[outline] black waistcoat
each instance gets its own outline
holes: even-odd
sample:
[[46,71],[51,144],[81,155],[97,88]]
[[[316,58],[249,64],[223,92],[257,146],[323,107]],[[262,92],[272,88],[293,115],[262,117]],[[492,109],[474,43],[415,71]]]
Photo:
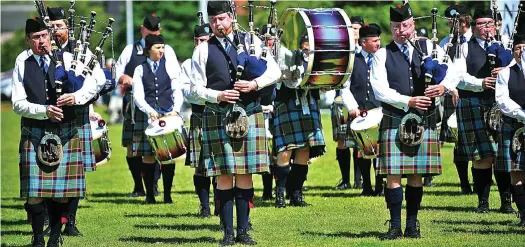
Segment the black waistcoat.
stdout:
[[[471,39],[468,43],[468,54],[466,59],[467,69],[468,74],[477,78],[480,79],[491,76],[490,67],[489,62],[487,58],[486,52],[479,44],[473,35]],[[480,97],[485,99],[489,99],[494,98],[494,90],[487,90],[480,92],[475,92],[464,90],[458,90],[460,97]]]
[[147,61],[142,64],[143,72],[142,81],[144,89],[145,100],[151,107],[155,108],[155,104],[159,106],[164,110],[168,110],[173,104],[171,81],[166,69],[166,59],[163,57],[160,61],[158,69],[156,74],[152,71]]
[[137,66],[145,62],[147,59],[145,52],[145,50],[143,50],[143,54],[141,55],[138,54],[138,49],[142,49],[142,46],[139,39],[139,41],[136,41],[133,45],[132,53],[129,61],[125,67],[124,74],[129,75],[127,76],[133,77],[134,72]]
[[525,109],[525,79],[523,73],[517,64],[516,64],[510,68],[510,74],[508,84],[509,95],[511,99],[521,106],[522,109]]
[[355,57],[353,70],[351,77],[351,83],[350,90],[358,104],[360,109],[364,109],[369,110],[375,108],[379,106],[379,102],[375,98],[373,94],[372,87],[370,83],[370,71],[364,57],[361,53],[357,53]]

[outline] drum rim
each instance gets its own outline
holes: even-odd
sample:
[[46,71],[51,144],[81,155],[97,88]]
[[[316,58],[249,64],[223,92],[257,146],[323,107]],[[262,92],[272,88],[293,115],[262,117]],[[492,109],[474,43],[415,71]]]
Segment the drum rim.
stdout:
[[[366,119],[358,115],[350,124],[350,129],[353,131],[361,131],[369,129],[374,126],[371,126],[365,129],[359,129],[355,130],[354,126],[357,125],[357,120],[362,119]],[[381,115],[381,118],[377,124],[377,126],[379,126],[383,118],[384,113],[383,115],[382,109],[383,108],[379,107],[367,111],[369,115],[371,111],[372,112],[374,113],[377,112]],[[368,115],[367,116],[368,118]]]
[[[151,135],[147,133],[153,131],[153,128],[157,128],[158,127],[153,127],[153,122],[148,125],[148,127],[144,130],[144,134],[149,137],[153,137],[158,136],[171,134],[175,131],[177,130],[178,131],[177,127],[172,128],[174,129],[164,131],[160,133],[152,133],[156,135]],[[167,123],[171,122],[173,121],[166,121],[169,118],[180,118],[182,123],[182,129],[184,126],[184,120],[179,116],[164,116],[160,118],[156,121],[163,120]],[[167,127],[163,127],[161,128],[165,128]]]

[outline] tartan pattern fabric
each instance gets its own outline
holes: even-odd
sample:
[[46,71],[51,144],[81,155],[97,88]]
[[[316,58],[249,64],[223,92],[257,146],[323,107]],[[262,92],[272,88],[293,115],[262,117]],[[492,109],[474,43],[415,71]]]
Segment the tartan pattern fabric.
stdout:
[[202,137],[202,120],[203,112],[192,112],[190,119],[190,126],[188,134],[188,153],[187,153],[185,165],[189,166],[198,170],[202,170],[203,168],[201,153]]
[[[394,128],[380,129],[379,144],[378,166],[377,173],[383,175],[408,175],[412,174],[431,175],[438,175],[442,172],[440,153],[440,146],[436,129],[432,129],[426,128],[424,134],[424,138],[421,144],[412,147],[402,144],[399,137],[398,128]],[[390,116],[384,115],[382,122],[390,123],[398,121],[392,120]]]
[[264,117],[261,106],[253,103],[245,107],[248,118],[249,126],[247,136],[241,139],[231,139],[226,134],[223,122],[226,116],[227,107],[221,107],[217,104],[207,104],[203,113],[202,152],[207,176],[215,176],[231,174],[251,174],[268,172],[270,164]]
[[[132,90],[126,90],[125,94],[123,98],[123,105],[122,105],[124,121],[123,120],[122,137],[122,147],[126,147],[133,144],[133,126],[131,116],[131,104],[130,100],[132,100],[131,91]],[[136,112],[141,110],[135,109],[135,113]]]
[[80,140],[81,148],[83,155],[83,160],[85,169],[87,172],[96,171],[96,161],[94,151],[92,147],[92,143],[93,139],[91,127],[89,117],[89,107],[81,107],[77,109],[78,133]]
[[133,130],[133,139],[132,148],[134,156],[155,156],[154,150],[149,141],[145,133],[146,128],[150,125],[148,124],[149,117],[145,113],[137,109],[135,112],[135,122]]
[[41,127],[21,127],[21,137],[19,145],[20,196],[22,198],[32,197],[49,198],[80,197],[85,198],[86,192],[85,169],[82,156],[81,142],[75,121],[69,123],[65,123],[61,125],[62,133],[61,139],[63,147],[63,158],[59,165],[51,167],[41,164],[37,157],[37,153],[36,148],[39,146],[41,138],[45,135],[45,131],[51,132],[58,135],[57,125],[45,129]]
[[496,144],[494,140],[493,133],[489,129],[489,127],[486,123],[484,115],[489,111],[495,100],[486,99],[482,99],[478,97],[469,97],[467,98],[460,98],[457,107],[458,137],[464,145],[463,144],[465,152],[469,161],[473,161],[496,156]]
[[310,114],[308,115],[303,114],[301,106],[295,104],[295,100],[291,99],[286,102],[275,101],[275,116],[273,120],[275,149],[278,153],[284,151],[298,149],[304,147],[310,147],[310,158],[318,157],[324,154],[325,150],[325,143],[321,120],[320,117],[320,111],[318,107],[318,102],[310,96],[310,105],[309,103]]
[[[525,163],[522,157],[523,153],[521,152],[516,155],[512,153],[511,145],[514,134],[520,127],[523,127],[523,124],[519,122],[515,119],[503,115],[502,117],[503,121],[499,129],[499,134],[497,137],[497,141],[498,147],[496,160],[494,168],[495,170],[505,172],[517,171],[521,171],[525,170]],[[519,162],[522,161],[522,163]]]
[[443,97],[441,102],[444,110],[443,112],[443,116],[441,124],[441,129],[439,139],[444,142],[454,143],[455,142],[453,139],[452,134],[449,129],[448,126],[448,122],[447,122],[449,118],[456,110],[456,105],[455,107],[453,103],[452,96],[449,94],[445,94],[445,96]]

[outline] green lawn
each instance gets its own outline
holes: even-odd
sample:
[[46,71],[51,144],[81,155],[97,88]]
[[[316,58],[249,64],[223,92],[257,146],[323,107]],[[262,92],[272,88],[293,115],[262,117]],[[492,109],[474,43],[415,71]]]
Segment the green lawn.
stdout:
[[[496,212],[500,202],[496,187],[492,187],[491,213],[483,215],[472,213],[478,201],[475,196],[460,196],[456,170],[452,162],[452,146],[448,145],[442,150],[444,174],[434,180],[435,187],[425,189],[420,218],[423,238],[419,240],[400,240],[392,242],[381,242],[376,238],[388,228],[382,224],[389,218],[384,198],[374,197],[359,197],[359,190],[336,191],[332,189],[337,183],[340,177],[335,155],[335,146],[331,139],[330,117],[325,114],[323,120],[328,141],[327,153],[312,164],[307,183],[306,200],[314,205],[307,208],[289,207],[277,210],[269,203],[263,203],[258,200],[262,193],[261,177],[254,176],[256,191],[255,207],[251,216],[255,230],[251,233],[260,246],[454,246],[525,246],[525,229],[516,227],[517,219],[514,215],[501,214]],[[79,228],[86,236],[77,238],[65,237],[65,246],[164,246],[176,244],[187,246],[217,246],[223,234],[218,231],[218,216],[203,220],[194,216],[198,210],[198,200],[193,191],[193,170],[182,165],[177,165],[173,193],[174,205],[142,205],[142,198],[128,198],[132,188],[132,182],[125,160],[125,150],[120,145],[121,126],[110,126],[110,137],[113,142],[113,156],[110,162],[87,175],[89,199],[81,201],[78,216]],[[2,246],[27,246],[31,240],[31,228],[27,221],[23,205],[24,201],[19,198],[19,181],[17,151],[20,132],[19,117],[9,110],[9,106],[3,105],[1,115],[1,240]]]

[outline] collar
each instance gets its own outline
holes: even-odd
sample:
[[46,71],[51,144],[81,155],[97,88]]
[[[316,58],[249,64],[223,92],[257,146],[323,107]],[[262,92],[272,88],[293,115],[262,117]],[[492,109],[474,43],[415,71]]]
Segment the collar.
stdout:
[[143,38],[139,41],[142,47],[145,48],[145,39]]
[[363,57],[367,58],[370,53],[366,52],[363,48],[361,51],[361,53],[363,56]]
[[471,28],[469,28],[465,34],[462,35],[466,38],[466,41],[468,41],[472,38],[473,34]]
[[147,58],[147,62],[151,69],[153,70],[153,64],[156,62],[157,62],[158,65],[160,65],[160,60],[156,61],[155,61],[154,61],[149,58]]
[[[223,44],[223,48],[225,46],[224,42],[225,38],[223,37],[214,36],[218,39],[217,40],[221,43],[222,46]],[[231,33],[226,36],[229,38],[233,43],[234,41],[234,36],[232,31]]]
[[66,47],[68,44],[68,39],[67,41],[63,43],[61,47],[62,49]]
[[403,45],[407,45],[410,52],[411,46],[410,44],[407,40],[407,43],[403,44],[397,43],[395,40],[394,42],[398,47],[400,51],[402,51],[402,47]]
[[[33,54],[34,57],[39,65],[40,65],[40,57],[42,56],[35,54]],[[50,59],[48,55],[45,55],[46,60],[45,60],[47,65],[49,65],[50,61]]]
[[476,40],[479,45],[480,45],[483,49],[486,41],[478,38],[476,36]]

